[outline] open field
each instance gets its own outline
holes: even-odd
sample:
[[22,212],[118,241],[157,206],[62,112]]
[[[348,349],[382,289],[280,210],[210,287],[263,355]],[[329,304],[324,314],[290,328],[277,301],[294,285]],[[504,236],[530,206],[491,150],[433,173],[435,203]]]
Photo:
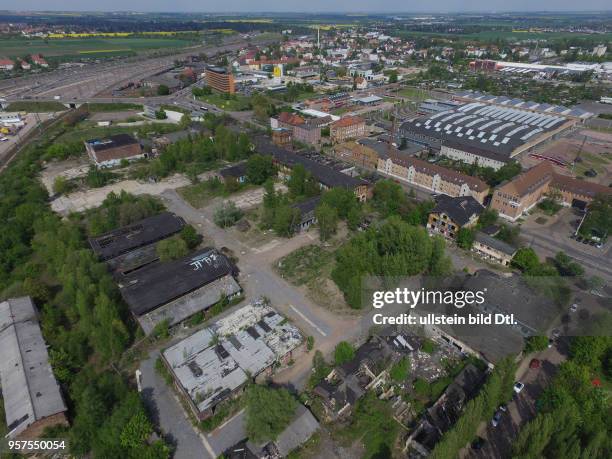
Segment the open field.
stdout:
[[594,35],[592,34],[565,32],[546,32],[534,31],[512,30],[493,30],[464,34],[435,32],[413,31],[407,30],[399,33],[399,35],[407,38],[410,37],[429,36],[450,37],[467,40],[476,40],[489,41],[499,39],[512,40],[530,40],[537,39],[541,40],[576,39],[591,39],[595,36],[599,41],[606,42],[612,40],[612,33],[606,33]]
[[98,37],[94,38],[70,38],[46,40],[40,39],[0,39],[0,47],[3,56],[14,57],[40,53],[47,57],[62,57],[69,56],[92,57],[100,57],[110,54],[125,54],[136,53],[148,50],[167,48],[178,48],[188,46],[194,42],[184,39],[163,37],[147,38],[135,38],[127,37],[115,38]]
[[212,94],[198,97],[198,100],[202,101],[209,104],[214,105],[224,110],[231,111],[241,111],[250,109],[250,98],[236,94],[231,97],[233,98],[227,99],[220,93],[213,92]]
[[49,101],[43,102],[23,101],[11,102],[7,108],[7,111],[19,112],[23,111],[31,113],[35,113],[54,112],[67,110],[67,108],[62,104],[58,102],[53,102]]

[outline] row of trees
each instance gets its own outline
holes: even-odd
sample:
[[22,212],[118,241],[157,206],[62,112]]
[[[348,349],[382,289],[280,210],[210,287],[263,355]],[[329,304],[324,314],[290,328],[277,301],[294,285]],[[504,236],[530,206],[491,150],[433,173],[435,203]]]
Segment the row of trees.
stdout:
[[537,403],[539,413],[534,419],[523,427],[513,446],[514,456],[524,458],[587,458],[602,459],[607,458],[612,450],[612,440],[609,434],[612,429],[612,421],[609,415],[610,404],[602,385],[602,380],[612,381],[612,338],[608,336],[612,318],[608,312],[593,319],[592,336],[573,337],[571,344],[569,361],[562,363],[552,383],[544,392]]
[[479,424],[490,419],[500,405],[506,403],[511,397],[513,392],[514,376],[516,369],[516,365],[512,357],[508,357],[498,363],[477,396],[467,403],[463,412],[452,428],[443,434],[442,438],[436,445],[430,457],[434,459],[445,459],[457,457],[460,450],[473,440],[476,434]]

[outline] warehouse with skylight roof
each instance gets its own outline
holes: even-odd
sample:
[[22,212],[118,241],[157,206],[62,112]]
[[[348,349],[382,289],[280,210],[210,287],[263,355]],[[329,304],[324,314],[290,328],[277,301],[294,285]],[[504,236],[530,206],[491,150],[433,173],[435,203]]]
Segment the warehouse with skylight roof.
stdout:
[[542,143],[555,138],[560,134],[576,124],[575,120],[554,112],[538,112],[514,107],[493,105],[482,102],[471,102],[452,109],[403,123],[399,132],[407,140],[425,145],[434,153],[471,164],[476,162],[480,165],[498,169],[515,157],[524,152],[529,151]]

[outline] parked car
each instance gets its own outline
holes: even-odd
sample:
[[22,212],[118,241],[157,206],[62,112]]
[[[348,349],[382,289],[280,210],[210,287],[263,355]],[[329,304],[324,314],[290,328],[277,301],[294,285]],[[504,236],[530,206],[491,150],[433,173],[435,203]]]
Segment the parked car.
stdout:
[[541,364],[541,362],[539,359],[535,359],[535,358],[530,361],[529,368],[533,369],[537,369],[540,368]]
[[507,413],[508,408],[506,404],[503,404],[499,406],[499,410],[505,413],[506,411]]
[[516,382],[513,388],[515,393],[518,394],[522,391],[525,386],[524,384],[520,382]]
[[576,312],[578,309],[578,305],[579,304],[575,303],[570,306],[570,312]]
[[497,411],[494,415],[493,419],[491,420],[491,424],[493,427],[497,427],[498,426],[500,421],[501,421],[502,413],[499,411]]

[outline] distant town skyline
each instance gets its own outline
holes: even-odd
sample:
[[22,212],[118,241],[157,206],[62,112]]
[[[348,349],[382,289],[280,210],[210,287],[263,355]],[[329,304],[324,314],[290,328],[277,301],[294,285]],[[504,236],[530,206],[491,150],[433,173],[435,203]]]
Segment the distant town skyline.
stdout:
[[206,1],[194,3],[190,0],[108,0],[101,2],[94,0],[23,0],[18,3],[10,3],[0,0],[0,10],[17,11],[98,11],[102,12],[123,11],[154,12],[241,13],[273,12],[338,13],[360,12],[375,13],[438,13],[480,12],[536,12],[611,11],[609,0],[587,0],[579,3],[569,0],[517,0],[510,2],[499,0],[435,0],[424,4],[419,2],[407,2],[403,0],[383,0],[374,4],[367,0],[355,0],[348,2],[321,0],[312,0],[308,2],[297,0],[261,0],[254,2],[247,0]]

